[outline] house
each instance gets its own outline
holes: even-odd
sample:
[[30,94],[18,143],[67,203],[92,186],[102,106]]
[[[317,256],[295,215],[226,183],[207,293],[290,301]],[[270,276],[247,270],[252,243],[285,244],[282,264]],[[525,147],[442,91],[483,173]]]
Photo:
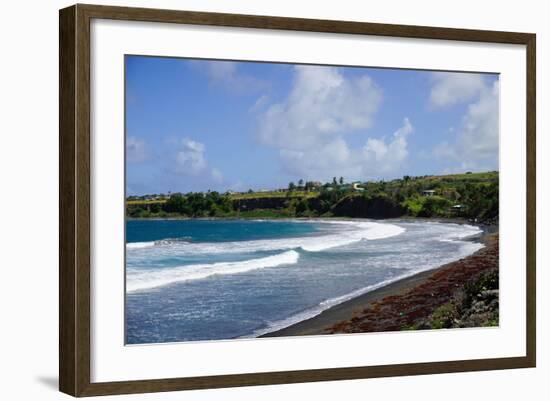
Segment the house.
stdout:
[[352,184],[352,188],[354,191],[358,191],[360,192],[365,191],[365,188],[360,186],[362,184],[359,182],[355,182],[353,183]]
[[428,196],[426,197],[434,196],[435,192],[435,190],[423,190],[422,193],[423,196]]

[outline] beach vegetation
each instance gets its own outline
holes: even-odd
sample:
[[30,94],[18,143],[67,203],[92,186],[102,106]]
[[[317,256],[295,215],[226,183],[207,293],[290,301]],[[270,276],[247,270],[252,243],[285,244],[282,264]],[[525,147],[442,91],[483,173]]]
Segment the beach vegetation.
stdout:
[[439,306],[426,319],[421,319],[402,329],[407,330],[432,329],[471,327],[493,327],[499,325],[499,274],[498,269],[492,269],[473,278],[456,290],[452,296],[450,301]]
[[437,308],[433,313],[431,317],[429,322],[430,328],[435,329],[449,328],[453,327],[454,322],[458,316],[458,312],[455,303],[449,302]]

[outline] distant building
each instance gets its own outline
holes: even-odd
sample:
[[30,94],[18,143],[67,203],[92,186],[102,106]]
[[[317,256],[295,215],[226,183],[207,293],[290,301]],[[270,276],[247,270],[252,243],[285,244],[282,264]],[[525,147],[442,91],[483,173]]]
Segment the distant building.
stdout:
[[352,188],[354,191],[358,191],[360,192],[365,191],[365,188],[363,187],[361,187],[361,183],[357,182],[353,183],[352,184]]
[[434,196],[435,194],[435,190],[423,190],[422,193],[423,196],[428,196],[426,197]]

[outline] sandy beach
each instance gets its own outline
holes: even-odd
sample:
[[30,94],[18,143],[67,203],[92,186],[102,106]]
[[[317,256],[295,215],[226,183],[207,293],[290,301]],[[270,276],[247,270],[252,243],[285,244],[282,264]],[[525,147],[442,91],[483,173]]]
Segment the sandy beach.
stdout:
[[498,268],[498,234],[492,227],[480,240],[487,246],[467,257],[431,270],[422,272],[387,285],[335,306],[310,319],[302,321],[286,328],[263,335],[262,337],[272,337],[347,333],[393,331],[400,331],[428,317],[440,306],[450,301],[454,292],[474,277],[492,269]]

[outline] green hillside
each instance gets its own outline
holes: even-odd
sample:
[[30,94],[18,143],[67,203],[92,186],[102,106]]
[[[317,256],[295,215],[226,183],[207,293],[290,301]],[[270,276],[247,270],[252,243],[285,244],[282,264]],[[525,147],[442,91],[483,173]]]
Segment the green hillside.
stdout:
[[160,217],[215,217],[236,218],[319,217],[353,217],[382,218],[408,216],[415,217],[458,217],[472,219],[479,221],[492,222],[498,220],[498,211],[499,177],[498,172],[483,172],[433,176],[405,177],[389,181],[376,181],[347,183],[334,181],[330,183],[300,186],[292,184],[286,189],[266,191],[222,194],[214,191],[183,194],[179,193],[168,195],[151,195],[128,198],[126,208],[127,216],[135,218]]

